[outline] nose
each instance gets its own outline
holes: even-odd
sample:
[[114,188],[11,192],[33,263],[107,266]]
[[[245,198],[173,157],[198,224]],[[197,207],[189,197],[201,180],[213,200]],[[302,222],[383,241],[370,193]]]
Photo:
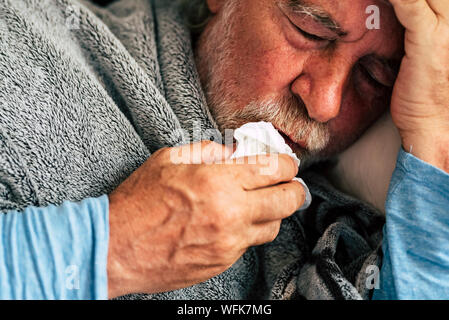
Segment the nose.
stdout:
[[340,111],[343,98],[343,93],[350,75],[351,68],[348,64],[341,60],[331,59],[328,57],[323,59],[319,58],[315,59],[310,59],[304,67],[300,76],[294,80],[291,86],[292,93],[299,96],[305,104],[309,117],[319,122],[325,123],[337,117]]

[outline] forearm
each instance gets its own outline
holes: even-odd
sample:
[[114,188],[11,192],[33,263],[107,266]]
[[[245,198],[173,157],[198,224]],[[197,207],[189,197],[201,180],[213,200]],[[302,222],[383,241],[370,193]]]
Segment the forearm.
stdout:
[[393,175],[386,204],[386,224],[384,228],[383,251],[384,255],[380,278],[380,288],[374,292],[373,299],[447,299],[449,295],[449,279],[447,271],[449,267],[449,174],[416,158],[411,155],[401,151],[398,160],[397,167]]
[[0,214],[0,299],[107,299],[107,281],[106,266],[109,231],[108,222],[108,198],[104,196],[96,199],[87,199],[78,203],[66,202],[59,206],[50,206],[46,208],[29,207],[21,213],[12,211],[5,214]]

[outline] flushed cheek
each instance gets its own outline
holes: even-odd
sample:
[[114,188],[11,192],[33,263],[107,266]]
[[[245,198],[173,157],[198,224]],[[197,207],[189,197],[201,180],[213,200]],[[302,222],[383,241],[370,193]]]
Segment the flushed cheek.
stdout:
[[[267,27],[260,29],[252,28],[251,34],[243,33],[240,49],[236,54],[240,60],[240,78],[246,80],[242,85],[248,87],[254,97],[266,96],[270,94],[278,93],[288,87],[299,73],[298,69],[301,63],[303,57],[298,57],[298,52],[291,48],[276,25],[271,28]],[[273,30],[273,32],[267,32],[267,30]],[[262,26],[267,24],[266,21]]]
[[[299,59],[295,57],[281,49],[272,49],[272,50],[246,55],[248,58],[248,62],[245,67],[240,69],[241,79],[245,79],[245,83],[242,83],[243,87],[247,87],[250,96],[254,98],[264,98],[271,96],[279,95],[289,89],[291,83],[297,76],[298,72],[293,71],[298,69]],[[296,61],[294,66],[291,61]]]

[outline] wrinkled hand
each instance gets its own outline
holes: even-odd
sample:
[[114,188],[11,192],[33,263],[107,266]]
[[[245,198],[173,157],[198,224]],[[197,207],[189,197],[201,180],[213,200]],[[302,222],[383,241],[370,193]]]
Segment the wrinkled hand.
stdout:
[[427,162],[449,172],[449,0],[389,0],[393,5],[399,20],[406,29],[405,38],[405,54],[393,93],[391,108],[392,117],[401,135],[404,149]]
[[[262,244],[274,240],[280,229],[281,220],[289,216],[303,205],[305,198],[304,190],[300,183],[290,181],[296,176],[298,169],[293,159],[287,155],[271,155],[245,158],[245,163],[214,163],[218,161],[229,158],[233,149],[210,142],[159,150],[110,195],[110,236],[108,262],[108,289],[110,298],[129,293],[153,293],[177,289],[202,282],[226,270],[251,246]],[[196,146],[201,146],[198,164],[183,164],[177,154],[198,155],[194,150]]]

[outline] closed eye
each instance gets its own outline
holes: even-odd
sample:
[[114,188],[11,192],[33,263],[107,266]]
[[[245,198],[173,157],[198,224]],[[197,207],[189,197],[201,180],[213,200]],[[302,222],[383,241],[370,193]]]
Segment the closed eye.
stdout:
[[371,72],[365,67],[361,65],[359,67],[361,72],[367,81],[371,84],[376,87],[387,87],[384,85],[373,76],[372,72]]
[[310,40],[318,42],[329,41],[329,40],[318,36],[313,34],[311,34],[305,31],[294,24],[293,24],[296,29],[306,38]]
[[379,85],[386,87],[391,88],[393,87],[398,73],[394,70],[394,65],[391,65],[391,62],[386,61],[382,61],[372,56],[363,57],[359,63],[359,67],[361,71],[367,79],[373,81]]

